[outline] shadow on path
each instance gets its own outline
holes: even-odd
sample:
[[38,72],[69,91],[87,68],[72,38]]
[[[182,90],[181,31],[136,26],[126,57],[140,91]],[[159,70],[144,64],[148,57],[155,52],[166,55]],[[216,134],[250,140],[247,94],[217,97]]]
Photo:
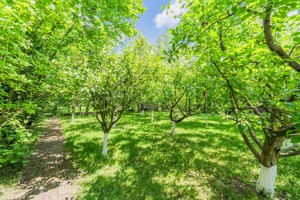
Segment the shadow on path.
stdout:
[[71,162],[65,157],[67,156],[65,150],[64,139],[60,129],[59,119],[55,117],[49,120],[49,122],[44,134],[42,135],[37,144],[35,153],[31,156],[29,164],[25,169],[22,175],[22,177],[18,185],[18,192],[15,193],[13,199],[74,199],[74,195],[78,187],[72,182],[76,177],[76,171],[72,169]]

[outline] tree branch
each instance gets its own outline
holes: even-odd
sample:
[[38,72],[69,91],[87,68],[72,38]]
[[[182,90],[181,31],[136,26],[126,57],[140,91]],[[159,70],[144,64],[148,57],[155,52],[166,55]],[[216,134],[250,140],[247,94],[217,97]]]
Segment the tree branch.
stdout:
[[198,37],[208,30],[210,27],[217,23],[230,17],[234,15],[235,13],[234,12],[229,14],[228,15],[217,20],[212,23],[198,35]]
[[294,151],[287,153],[279,153],[279,158],[287,158],[288,157],[300,155],[300,150],[296,150],[298,151]]
[[293,52],[296,47],[296,46],[297,45],[293,46],[289,54],[287,55],[291,56]]
[[295,144],[291,146],[281,150],[280,152],[282,153],[286,153],[290,151],[297,151],[298,149],[299,146],[300,148],[300,143],[296,143],[298,144]]
[[242,129],[241,125],[239,123],[238,127],[239,125],[239,129],[242,136],[246,144],[257,160],[260,162],[261,158],[260,154],[259,153],[254,147],[247,136]]
[[230,92],[232,96],[233,100],[234,112],[236,115],[239,109],[237,102],[237,100],[234,93],[234,90],[229,80],[226,76],[220,69],[217,64],[213,61],[212,62],[213,64],[221,75],[225,80],[230,90]]
[[266,42],[270,50],[274,52],[287,62],[290,67],[291,67],[298,72],[300,72],[300,64],[298,63],[294,60],[284,51],[280,45],[275,44],[275,42],[272,34],[271,25],[271,10],[270,7],[267,11],[266,17],[263,20],[264,34]]
[[256,136],[253,130],[249,127],[248,126],[248,130],[252,138],[259,148],[262,149],[263,148],[263,144],[262,143]]

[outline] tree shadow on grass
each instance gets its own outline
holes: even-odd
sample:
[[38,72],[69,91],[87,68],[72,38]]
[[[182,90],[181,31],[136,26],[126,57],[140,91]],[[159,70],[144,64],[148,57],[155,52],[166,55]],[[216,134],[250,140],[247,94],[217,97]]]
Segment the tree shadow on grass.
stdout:
[[[244,180],[253,179],[252,174],[245,174],[245,170],[251,171],[254,161],[251,156],[247,156],[246,148],[238,136],[227,134],[222,134],[218,131],[208,130],[204,133],[199,133],[199,128],[197,122],[187,122],[180,128],[186,130],[184,134],[179,134],[174,137],[167,136],[163,133],[169,129],[169,124],[150,124],[146,119],[141,119],[137,116],[133,117],[127,116],[118,125],[109,136],[109,153],[107,159],[101,156],[101,133],[98,138],[89,138],[80,134],[66,137],[67,146],[73,159],[74,166],[85,173],[87,178],[82,183],[83,188],[80,199],[192,199],[218,199],[222,198],[227,199],[259,198],[254,191],[254,182]],[[131,128],[122,128],[133,121],[135,126]],[[83,127],[88,133],[88,126]],[[236,187],[242,184],[242,188]]]

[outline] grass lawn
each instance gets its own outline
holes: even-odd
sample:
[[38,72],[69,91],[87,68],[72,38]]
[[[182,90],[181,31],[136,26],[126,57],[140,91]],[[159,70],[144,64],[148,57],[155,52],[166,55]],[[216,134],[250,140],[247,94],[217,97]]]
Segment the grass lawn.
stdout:
[[[134,200],[145,199],[149,200],[154,199],[160,200],[169,199],[264,199],[255,193],[255,185],[259,172],[259,165],[244,143],[233,122],[217,117],[210,116],[208,120],[209,124],[205,127],[205,116],[190,117],[177,125],[175,137],[169,137],[171,125],[166,113],[156,113],[155,122],[150,123],[151,113],[146,112],[145,116],[135,113],[128,113],[124,115],[109,135],[108,142],[108,154],[106,158],[101,155],[103,134],[100,125],[94,116],[76,116],[74,124],[70,124],[70,118],[65,117],[61,119],[67,150],[72,159],[73,165],[82,176],[79,183],[82,189],[79,193],[79,199],[107,199],[111,200],[118,199],[130,199]],[[300,199],[300,156],[279,161],[278,168],[278,175],[276,183],[276,198],[281,199]]]

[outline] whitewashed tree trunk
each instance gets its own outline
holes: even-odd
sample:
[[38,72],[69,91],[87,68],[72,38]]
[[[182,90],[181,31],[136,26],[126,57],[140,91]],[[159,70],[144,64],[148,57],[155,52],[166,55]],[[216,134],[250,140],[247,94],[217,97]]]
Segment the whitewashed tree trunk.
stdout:
[[[116,121],[117,119],[117,118],[114,114],[113,121]],[[112,127],[116,127],[117,123],[114,123]]]
[[72,112],[72,116],[71,123],[74,124],[75,114],[76,113]]
[[104,133],[103,140],[103,147],[102,154],[103,156],[107,156],[107,145],[108,137],[108,133]]
[[175,136],[176,122],[172,121],[172,126],[170,134],[173,136],[174,134]]
[[151,122],[154,122],[154,111],[152,111],[151,120]]
[[146,115],[145,114],[144,110],[142,110],[141,113],[142,116]]
[[229,116],[227,111],[226,114],[226,120],[229,120]]
[[283,141],[282,146],[283,150],[285,148],[287,148],[293,145],[293,143],[291,143],[291,138],[287,138]]
[[206,126],[208,126],[208,117],[206,113]]
[[256,187],[257,192],[262,193],[268,196],[269,197],[273,198],[274,194],[275,187],[275,183],[277,172],[277,165],[273,166],[268,168],[262,165],[261,165],[259,177],[257,182]]

